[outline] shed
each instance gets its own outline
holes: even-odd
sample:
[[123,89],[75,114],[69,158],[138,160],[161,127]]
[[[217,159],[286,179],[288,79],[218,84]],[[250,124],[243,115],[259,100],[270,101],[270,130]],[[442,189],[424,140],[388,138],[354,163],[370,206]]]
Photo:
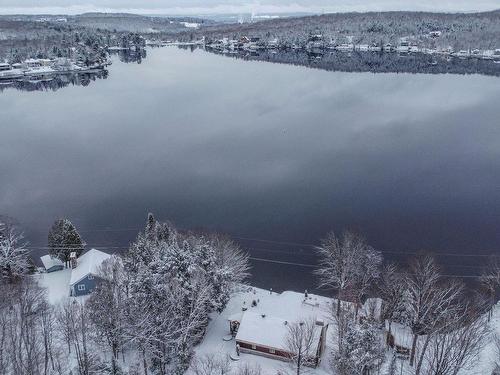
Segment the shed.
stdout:
[[40,258],[45,269],[47,273],[58,271],[64,269],[64,265],[62,261],[57,258],[50,256],[52,255],[46,254],[48,255],[45,255]]

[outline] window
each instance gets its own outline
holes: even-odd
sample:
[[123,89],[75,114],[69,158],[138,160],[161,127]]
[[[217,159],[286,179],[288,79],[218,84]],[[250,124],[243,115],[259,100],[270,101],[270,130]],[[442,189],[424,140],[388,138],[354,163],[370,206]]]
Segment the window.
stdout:
[[93,280],[94,278],[94,276],[90,274],[88,277],[89,280]]
[[269,353],[271,354],[275,354],[275,349],[269,349]]
[[254,350],[256,350],[256,345],[251,344],[253,345],[250,347]]
[[79,284],[78,286],[78,290],[80,291],[84,291],[85,289],[85,285],[83,284]]

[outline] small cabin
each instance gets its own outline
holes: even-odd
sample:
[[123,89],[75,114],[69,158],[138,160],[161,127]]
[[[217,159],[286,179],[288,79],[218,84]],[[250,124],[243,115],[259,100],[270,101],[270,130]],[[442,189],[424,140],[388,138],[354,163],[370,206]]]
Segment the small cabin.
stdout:
[[48,255],[45,255],[40,258],[44,268],[47,273],[49,273],[62,270],[64,269],[64,265],[62,261],[60,259],[50,256],[52,255],[46,254]]
[[[236,342],[241,352],[254,354],[285,361],[290,360],[296,354],[291,352],[286,343],[290,324],[300,323],[300,319],[294,322],[277,317],[248,311],[243,314],[242,320],[239,325],[236,337]],[[324,324],[323,320],[319,319],[315,322],[314,333],[314,342],[310,350],[307,354],[306,365],[310,367],[316,367],[320,364],[322,355],[324,351],[326,343],[326,336],[328,325]]]
[[320,364],[322,356],[325,350],[328,326],[325,322],[324,312],[328,311],[327,300],[317,296],[292,292],[285,292],[278,294],[271,291],[269,296],[261,299],[255,298],[243,302],[242,311],[228,317],[229,331],[235,339],[237,351],[283,361],[289,361],[295,355],[287,344],[287,340],[290,333],[290,325],[299,324],[306,321],[314,321],[313,332],[314,342],[306,356],[306,365],[310,367],[316,367]]
[[103,262],[111,257],[111,255],[95,249],[92,249],[76,259],[76,256],[71,259],[72,272],[70,282],[70,295],[75,297],[85,295],[91,293],[96,285],[100,268]]

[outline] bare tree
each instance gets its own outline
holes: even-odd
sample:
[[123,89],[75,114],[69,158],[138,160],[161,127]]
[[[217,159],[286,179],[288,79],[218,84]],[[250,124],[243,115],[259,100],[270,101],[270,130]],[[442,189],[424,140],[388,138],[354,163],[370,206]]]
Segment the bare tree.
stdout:
[[97,355],[90,350],[91,332],[89,313],[84,303],[73,300],[68,300],[60,306],[60,310],[58,316],[60,325],[67,336],[66,338],[69,342],[70,346],[72,346],[75,354],[77,366],[76,369],[79,375],[91,375],[96,368],[100,365],[100,361]]
[[371,246],[365,245],[359,255],[356,270],[356,277],[352,286],[351,289],[354,299],[355,305],[355,316],[358,317],[359,308],[363,302],[363,301],[368,295],[375,282],[380,277],[380,269],[382,262],[382,254]]
[[495,305],[495,298],[500,287],[500,262],[497,256],[488,258],[487,264],[481,275],[480,280],[481,284],[486,290],[488,294],[490,305],[488,315],[488,319],[491,319],[494,303]]
[[258,365],[254,365],[244,364],[237,369],[236,374],[237,375],[261,375],[262,373],[261,367]]
[[449,327],[448,332],[444,332],[432,335],[429,347],[425,356],[425,362],[426,374],[433,375],[456,375],[463,370],[471,370],[476,363],[479,355],[482,349],[488,341],[490,331],[487,323],[487,319],[484,316],[479,315],[466,318],[454,325]]
[[291,362],[293,365],[295,374],[300,375],[303,371],[304,367],[314,363],[315,350],[314,346],[315,340],[315,333],[316,323],[314,319],[307,319],[301,322],[289,323],[288,326],[288,332],[286,338],[286,347],[289,353]]
[[6,370],[5,374],[23,374],[34,375],[43,374],[47,368],[45,359],[51,354],[46,351],[51,350],[44,344],[43,317],[48,309],[50,308],[46,300],[44,290],[39,287],[33,280],[27,278],[21,280],[17,283],[8,285],[5,287],[11,289],[9,307],[0,309],[0,321],[7,324],[5,326],[2,324],[3,337],[1,338],[4,351],[2,354],[4,360],[2,365]]
[[340,315],[341,309],[341,302],[346,296],[347,289],[354,291],[356,300],[364,295],[374,277],[378,276],[377,269],[381,262],[381,258],[380,254],[367,244],[365,240],[360,236],[351,232],[347,231],[343,233],[341,238],[337,237],[333,232],[328,233],[327,237],[323,240],[321,245],[318,249],[318,253],[320,257],[319,267],[316,273],[320,280],[320,287],[332,288],[337,290],[338,303],[337,304],[337,315]]
[[230,360],[228,356],[223,356],[212,353],[208,354],[194,358],[191,365],[191,370],[194,375],[226,375],[230,373]]
[[452,316],[460,310],[460,306],[457,302],[463,291],[463,286],[455,282],[450,282],[443,280],[439,269],[433,257],[427,255],[423,255],[416,258],[411,262],[409,271],[405,279],[405,286],[408,293],[408,305],[406,306],[409,318],[408,326],[412,329],[413,337],[410,358],[410,365],[414,365],[417,345],[419,336],[423,335],[427,335],[426,341],[421,349],[420,358],[416,368],[416,374],[418,375],[426,348],[429,342],[430,334],[446,328],[447,324],[447,318]]
[[405,291],[404,277],[396,265],[391,263],[385,266],[381,274],[379,285],[380,296],[383,300],[382,313],[383,318],[387,320],[389,324],[389,333],[391,333],[391,326],[392,322],[401,318],[401,314],[404,309]]
[[28,253],[24,240],[24,236],[14,225],[7,225],[0,222],[0,268],[3,280],[7,282],[13,282],[14,280],[27,272],[29,268]]

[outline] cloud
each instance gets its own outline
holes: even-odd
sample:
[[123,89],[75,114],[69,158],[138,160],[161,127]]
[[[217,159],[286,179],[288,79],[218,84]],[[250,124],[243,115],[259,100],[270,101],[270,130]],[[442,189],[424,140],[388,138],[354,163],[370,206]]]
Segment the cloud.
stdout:
[[493,10],[499,7],[498,0],[443,0],[439,1],[431,0],[374,0],[370,1],[364,0],[268,0],[255,1],[235,0],[132,0],[102,0],[94,4],[84,0],[1,0],[0,14],[75,14],[94,11],[107,12],[126,12],[142,14],[199,15],[207,14],[272,13],[292,13],[305,12],[309,13],[381,11],[396,10],[439,11],[452,12],[461,11],[465,12]]

